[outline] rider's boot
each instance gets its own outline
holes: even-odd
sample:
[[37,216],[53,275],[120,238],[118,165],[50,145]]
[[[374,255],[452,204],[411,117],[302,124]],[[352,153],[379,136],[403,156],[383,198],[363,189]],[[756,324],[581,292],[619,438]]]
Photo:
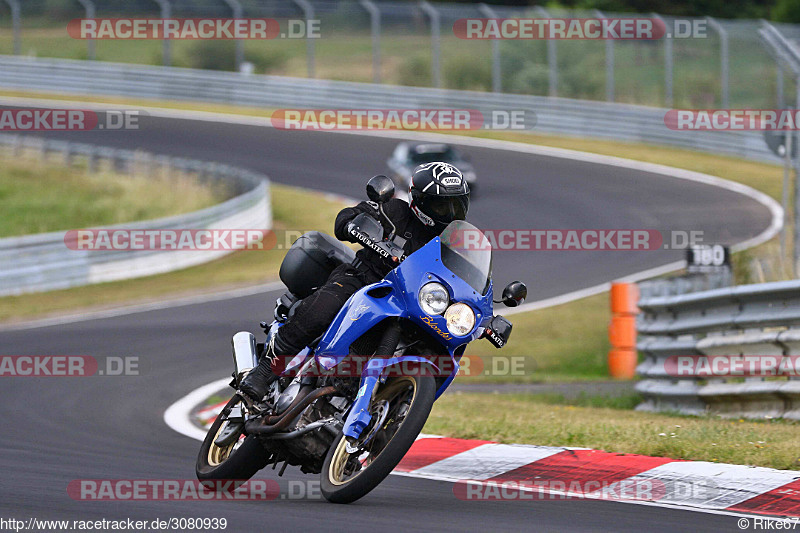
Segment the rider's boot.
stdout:
[[[255,368],[254,368],[245,376],[241,382],[237,392],[245,401],[251,407],[257,405],[261,401],[268,391],[271,384],[279,378],[279,372],[275,372],[277,369],[279,361],[279,355],[276,349],[276,344],[281,344],[276,333],[266,347],[266,351]],[[280,355],[284,355],[281,351]]]

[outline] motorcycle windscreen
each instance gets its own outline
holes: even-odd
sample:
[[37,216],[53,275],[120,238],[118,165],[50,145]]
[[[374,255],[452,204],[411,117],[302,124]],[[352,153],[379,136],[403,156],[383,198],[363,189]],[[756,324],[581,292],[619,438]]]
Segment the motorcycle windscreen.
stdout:
[[462,279],[471,287],[482,295],[486,294],[490,285],[492,266],[492,250],[490,242],[482,232],[474,226],[463,220],[456,220],[449,224],[441,234],[441,252],[442,262],[445,267]]

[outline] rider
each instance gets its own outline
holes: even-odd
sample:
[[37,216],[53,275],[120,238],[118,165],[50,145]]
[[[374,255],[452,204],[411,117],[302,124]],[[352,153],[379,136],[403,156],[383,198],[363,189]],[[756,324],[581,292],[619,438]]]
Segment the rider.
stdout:
[[[470,197],[469,186],[459,170],[450,164],[442,162],[434,162],[421,165],[414,170],[409,190],[410,204],[396,197],[383,205],[384,212],[391,222],[384,220],[375,202],[364,201],[353,207],[343,209],[335,219],[335,236],[342,241],[358,242],[348,233],[347,226],[357,215],[365,213],[381,221],[384,228],[384,238],[391,234],[393,223],[397,235],[406,241],[403,247],[406,255],[411,254],[443,231],[452,220],[464,220],[468,212]],[[251,405],[258,403],[265,395],[270,384],[278,378],[272,367],[278,356],[294,356],[324,332],[351,295],[366,285],[380,280],[398,264],[383,258],[374,250],[363,248],[357,252],[354,264],[343,264],[333,270],[326,283],[298,305],[294,314],[274,335],[258,365],[242,380],[238,393]]]

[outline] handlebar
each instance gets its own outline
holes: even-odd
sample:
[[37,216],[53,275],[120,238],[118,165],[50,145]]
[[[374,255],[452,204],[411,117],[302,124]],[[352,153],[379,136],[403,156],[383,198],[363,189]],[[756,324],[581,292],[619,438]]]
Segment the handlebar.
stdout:
[[367,232],[361,231],[359,227],[352,221],[347,228],[349,234],[365,247],[373,250],[384,258],[399,263],[406,259],[403,249],[392,242],[387,240],[377,240]]

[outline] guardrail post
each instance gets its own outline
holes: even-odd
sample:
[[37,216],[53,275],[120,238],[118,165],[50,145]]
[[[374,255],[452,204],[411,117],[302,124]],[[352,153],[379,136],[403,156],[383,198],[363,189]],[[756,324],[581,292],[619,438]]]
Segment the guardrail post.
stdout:
[[711,17],[707,17],[706,19],[711,27],[719,34],[720,40],[720,57],[721,79],[722,101],[722,108],[729,109],[729,48],[728,33],[720,23]]
[[13,34],[13,55],[21,55],[21,8],[18,0],[5,0],[10,7],[12,20]]
[[65,167],[70,167],[72,163],[72,144],[68,142],[64,145],[62,154],[63,158],[63,162]]
[[[235,70],[240,73],[242,64],[244,61],[244,43],[242,39],[235,39]],[[234,19],[239,19],[243,18],[243,9],[241,3],[237,0],[222,0],[232,9],[232,15]]]
[[22,137],[21,135],[13,134],[9,135],[14,135],[12,142],[12,152],[13,156],[17,157],[21,156],[23,150]]
[[[556,97],[558,93],[558,74],[557,57],[556,40],[547,38],[546,42],[549,72],[548,83],[548,94],[552,97]],[[540,6],[535,6],[533,10],[544,18],[551,18],[548,12]]]
[[429,17],[431,26],[432,76],[432,84],[434,87],[441,88],[440,51],[440,13],[430,4],[426,0],[422,0],[419,4],[421,8]]
[[630,379],[635,375],[637,359],[636,340],[636,316],[638,312],[637,303],[639,295],[638,287],[635,283],[627,282],[613,282],[611,288],[611,303],[612,319],[609,328],[609,339],[612,347],[608,355],[609,373],[613,378]]
[[783,220],[783,224],[780,233],[780,243],[781,261],[786,260],[786,235],[788,223],[788,215],[789,189],[791,184],[792,160],[791,154],[792,150],[793,133],[790,129],[785,132],[784,151],[784,164],[782,196]]
[[[670,108],[673,106],[673,47],[671,33],[668,28],[664,36],[664,65],[665,101],[665,107]],[[661,21],[667,29],[666,21],[659,15],[655,13],[651,13],[651,16]]]
[[[502,92],[501,66],[500,43],[498,39],[491,39],[492,65],[492,91],[496,93]],[[488,18],[496,19],[501,17],[489,6],[487,4],[481,3],[478,7],[482,14]]]
[[379,84],[381,79],[380,42],[380,11],[376,4],[370,0],[359,0],[360,5],[368,12],[370,19],[372,46],[372,55],[373,83]]
[[[87,19],[91,19],[95,18],[96,11],[94,2],[91,0],[78,0],[79,3],[84,7],[85,11],[85,15]],[[94,38],[88,38],[87,41],[87,51],[88,59],[92,60],[96,59],[96,54],[95,47],[96,43]]]
[[94,145],[91,145],[88,150],[87,157],[87,169],[89,173],[93,173],[97,171],[98,167],[98,160],[97,151]]
[[[162,64],[166,66],[171,66],[171,41],[164,36],[162,47]],[[171,5],[169,0],[152,0],[159,5],[161,12],[161,16],[162,20],[170,19],[171,15]]]
[[[614,39],[605,39],[606,84],[606,100],[612,103],[615,99],[615,79],[614,66],[615,62],[614,47]],[[606,18],[602,12],[598,10],[594,10],[595,15],[599,18]]]
[[303,11],[306,24],[307,62],[307,72],[309,78],[315,78],[315,45],[314,40],[310,36],[309,28],[311,21],[314,17],[314,7],[306,0],[292,0]]

